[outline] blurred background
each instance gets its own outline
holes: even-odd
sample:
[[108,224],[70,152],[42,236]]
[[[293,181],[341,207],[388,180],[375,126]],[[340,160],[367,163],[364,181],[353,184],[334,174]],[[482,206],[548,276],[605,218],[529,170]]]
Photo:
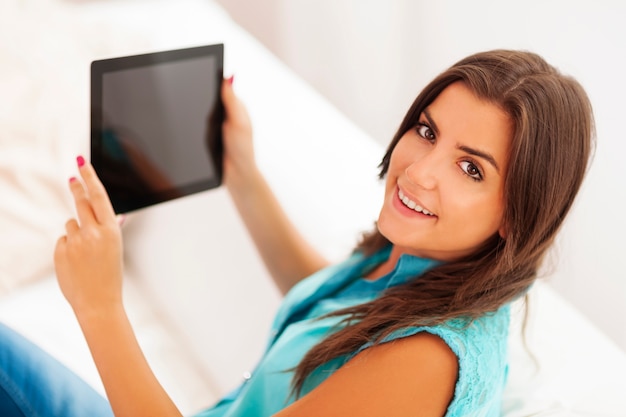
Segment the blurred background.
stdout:
[[243,26],[360,127],[382,144],[388,142],[417,93],[437,74],[464,56],[483,50],[498,48],[533,50],[564,72],[577,78],[586,89],[594,106],[598,138],[595,158],[581,194],[544,273],[551,285],[626,351],[626,274],[622,260],[626,254],[626,219],[622,212],[626,199],[626,140],[623,128],[626,90],[623,73],[626,66],[626,3],[615,0],[594,1],[562,0],[507,2],[492,0],[455,1],[381,0],[216,0]]

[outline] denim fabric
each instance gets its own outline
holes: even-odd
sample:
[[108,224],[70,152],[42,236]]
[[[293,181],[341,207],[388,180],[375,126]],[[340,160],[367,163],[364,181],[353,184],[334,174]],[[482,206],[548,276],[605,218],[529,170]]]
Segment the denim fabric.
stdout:
[[113,413],[107,401],[85,382],[59,362],[32,343],[5,325],[0,324],[0,417],[112,417]]

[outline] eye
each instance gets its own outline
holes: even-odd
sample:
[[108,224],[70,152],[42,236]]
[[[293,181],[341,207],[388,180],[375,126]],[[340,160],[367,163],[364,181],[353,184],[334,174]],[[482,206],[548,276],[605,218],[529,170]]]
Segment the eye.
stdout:
[[416,128],[416,133],[417,131],[418,135],[427,140],[431,142],[435,141],[435,135],[431,128],[427,125],[423,123],[419,123]]
[[462,161],[459,165],[466,175],[467,175],[471,178],[476,181],[480,181],[484,178],[480,170],[473,162],[469,161]]

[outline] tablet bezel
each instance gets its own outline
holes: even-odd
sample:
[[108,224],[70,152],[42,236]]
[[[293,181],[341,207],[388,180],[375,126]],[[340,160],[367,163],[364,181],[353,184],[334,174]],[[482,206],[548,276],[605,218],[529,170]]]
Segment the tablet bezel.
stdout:
[[212,57],[216,59],[217,67],[214,75],[217,88],[216,107],[214,111],[216,118],[211,122],[219,125],[213,127],[214,131],[208,147],[211,161],[215,169],[215,176],[191,183],[181,185],[169,190],[157,192],[151,192],[127,198],[116,196],[116,192],[105,185],[116,213],[124,213],[136,210],[217,187],[221,185],[223,173],[221,124],[224,112],[219,88],[223,79],[223,44],[210,45],[120,57],[93,61],[91,65],[91,162],[99,176],[103,178],[102,174],[106,168],[103,159],[103,122],[102,118],[103,82],[104,75],[112,72],[204,57]]

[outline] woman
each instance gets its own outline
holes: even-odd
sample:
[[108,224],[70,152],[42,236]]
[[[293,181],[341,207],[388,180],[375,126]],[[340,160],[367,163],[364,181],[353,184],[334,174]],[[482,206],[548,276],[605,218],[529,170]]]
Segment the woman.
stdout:
[[[477,54],[460,61],[431,82],[415,100],[383,158],[380,177],[386,180],[385,194],[376,229],[366,236],[346,262],[331,266],[307,244],[288,221],[254,163],[249,117],[227,81],[222,91],[227,117],[223,127],[225,147],[225,182],[271,274],[286,296],[277,314],[268,348],[249,381],[201,416],[406,416],[499,416],[501,395],[506,379],[506,344],[510,302],[526,293],[582,182],[592,147],[593,122],[590,104],[578,82],[561,75],[534,53],[500,50]],[[67,235],[60,238],[54,255],[60,287],[75,312],[100,373],[115,416],[172,416],[181,415],[155,379],[136,341],[121,301],[122,262],[121,237],[110,202],[92,167],[78,157],[81,180],[69,180],[79,218],[66,222]],[[49,392],[50,381],[34,368],[30,377],[39,392]],[[107,415],[105,411],[78,408],[63,415]],[[75,382],[55,398],[74,398]],[[105,410],[107,404],[90,396],[90,403]],[[37,407],[24,399],[19,407]],[[21,356],[13,350],[14,361]]]

